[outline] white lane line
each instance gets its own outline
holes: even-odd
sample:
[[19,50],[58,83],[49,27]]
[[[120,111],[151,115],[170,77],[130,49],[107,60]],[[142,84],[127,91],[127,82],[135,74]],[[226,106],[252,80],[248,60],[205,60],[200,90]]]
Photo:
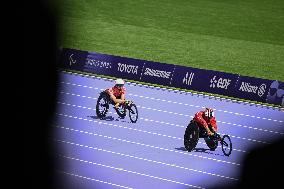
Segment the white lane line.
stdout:
[[173,136],[162,134],[154,132],[144,130],[133,128],[128,127],[120,125],[110,123],[102,122],[104,121],[99,121],[77,117],[76,118],[73,116],[65,114],[56,113],[56,115],[67,117],[75,119],[79,119],[90,122],[98,123],[100,125],[107,125],[109,126],[121,128],[135,131],[149,134],[171,138],[179,140],[183,140],[183,138],[181,138]]
[[58,154],[58,156],[67,159],[69,159],[85,163],[89,164],[103,167],[113,169],[119,171],[121,171],[134,174],[151,178],[156,179],[173,183],[183,185],[192,187],[196,188],[205,189],[205,188],[198,186],[189,184],[176,181],[170,179],[166,179],[164,178],[151,175],[138,172],[134,171],[127,170],[122,168],[115,167],[103,164],[94,162],[81,159],[68,156],[66,156]]
[[128,143],[142,146],[156,149],[165,151],[177,153],[185,155],[187,155],[204,159],[215,161],[217,162],[230,164],[240,166],[240,164],[233,162],[226,161],[213,158],[203,156],[189,153],[190,152],[183,152],[175,150],[164,148],[152,145],[127,140],[114,137],[112,137],[95,133],[90,132],[76,129],[55,125],[52,127],[63,129],[80,133],[96,136],[101,137],[108,139],[115,140],[122,142],[124,142]]
[[[159,101],[170,103],[172,103],[182,105],[198,108],[203,107],[201,108],[206,108],[203,106],[194,105],[190,104],[184,103],[173,101],[160,99],[158,98],[149,97],[135,94],[130,93],[127,95],[132,96],[148,99]],[[216,111],[227,113],[233,114],[237,116],[244,116],[254,118],[266,120],[271,121],[282,123],[284,122],[281,120],[271,119],[263,117],[257,116],[246,114],[245,114],[234,112],[229,111],[225,110],[217,109],[213,109]],[[84,87],[97,90],[101,90],[102,91],[106,89],[102,89],[89,86],[84,86],[73,83],[63,81],[59,83],[70,85],[81,87]]]
[[235,180],[237,181],[239,179],[235,178],[226,176],[217,174],[204,171],[194,169],[181,166],[177,165],[176,164],[176,163],[171,164],[159,161],[149,159],[140,157],[127,154],[125,154],[108,150],[107,150],[100,148],[84,145],[67,141],[63,140],[55,139],[53,139],[54,141],[64,143],[81,147],[87,148],[98,151],[103,152],[105,152],[121,156],[131,158],[140,160],[157,164],[159,164],[167,166],[173,167],[190,171],[197,172],[202,174],[206,174],[212,176],[216,176],[221,178],[232,179],[230,180]]
[[[171,126],[175,126],[180,127],[185,129],[187,127],[185,126],[178,125],[171,123],[164,122],[162,121],[152,120],[145,118],[138,118],[140,119],[147,122],[148,121],[156,122],[156,123],[169,125]],[[71,104],[63,102],[58,101],[57,103],[60,104],[74,107],[78,107],[91,110],[95,111],[95,109],[88,107],[84,107],[73,104]],[[232,150],[241,152],[246,153],[248,152],[243,150],[233,148]],[[117,113],[113,112],[109,111],[111,112],[107,112],[111,114],[116,114],[117,116]],[[234,138],[237,138],[237,136],[232,135],[228,135]],[[182,140],[184,139],[180,138],[177,137],[177,138],[174,139]],[[206,145],[206,143],[199,142],[197,143],[202,144]],[[73,117],[76,119],[79,117]],[[223,135],[225,134],[221,133],[219,134]],[[218,146],[218,148],[221,148],[221,146]],[[249,139],[252,140],[254,139]],[[240,139],[242,139],[241,137]]]
[[[284,135],[284,133],[276,131],[274,131],[266,129],[259,128],[245,125],[238,124],[222,121],[217,121],[218,123],[229,124],[227,125],[232,125],[245,128],[256,130],[267,132],[283,135]],[[154,108],[146,107],[137,105],[138,109],[139,108],[155,111],[166,113],[167,113],[175,115],[183,116],[192,118],[194,117],[189,115],[183,114],[182,114],[174,112],[163,110],[158,109]]]
[[98,182],[105,184],[106,184],[122,188],[129,189],[133,189],[133,188],[125,186],[119,185],[120,184],[115,184],[113,183],[100,180],[84,176],[72,173],[66,172],[67,171],[56,170],[56,172],[62,173],[68,175],[84,179],[93,181]]
[[[154,132],[152,132],[144,130],[133,128],[128,127],[114,124],[110,123],[105,123],[105,122],[88,119],[80,118],[65,114],[58,113],[54,113],[60,116],[63,116],[75,119],[80,119],[86,121],[97,123],[107,125],[120,128],[136,131],[145,133],[154,135],[166,137],[175,139],[179,140],[183,140],[183,138],[167,135]],[[269,142],[257,140],[248,138],[235,136],[233,135],[228,135],[231,137],[246,140],[250,141],[255,142],[266,144],[270,144]],[[223,135],[225,134],[221,133],[219,133]]]
[[[229,124],[227,125],[232,125],[245,128],[257,130],[265,132],[268,132],[277,134],[284,135],[284,133],[270,130],[266,129],[257,128],[255,127],[249,126],[238,124],[236,124],[228,122],[221,121],[217,121],[218,123]],[[139,108],[155,111],[166,113],[168,113],[170,114],[182,116],[189,117],[193,118],[194,117],[189,115],[183,114],[182,114],[174,112],[163,110],[158,109],[154,108],[146,107],[137,105],[138,109]],[[75,96],[82,97],[81,95],[72,93],[62,92],[62,91],[59,93],[64,94]],[[87,98],[96,100],[98,98],[92,97],[87,97]],[[85,98],[84,96],[83,98]]]

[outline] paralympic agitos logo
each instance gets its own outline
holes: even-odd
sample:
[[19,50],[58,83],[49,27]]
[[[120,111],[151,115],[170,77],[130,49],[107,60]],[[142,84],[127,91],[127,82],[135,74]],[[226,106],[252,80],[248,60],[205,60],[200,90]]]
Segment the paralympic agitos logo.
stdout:
[[74,54],[72,53],[69,57],[69,64],[71,67],[73,63],[74,65],[76,62],[76,61],[73,57]]

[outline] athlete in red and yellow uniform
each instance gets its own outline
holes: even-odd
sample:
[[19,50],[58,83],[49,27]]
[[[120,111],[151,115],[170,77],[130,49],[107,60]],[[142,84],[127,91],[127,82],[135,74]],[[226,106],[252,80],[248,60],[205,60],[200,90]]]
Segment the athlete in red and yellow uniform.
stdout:
[[214,116],[214,112],[213,109],[209,108],[206,108],[205,111],[201,111],[196,113],[194,119],[194,120],[206,129],[208,135],[210,136],[214,134],[214,133],[209,130],[212,129],[216,134],[217,130],[217,127],[216,120]]
[[119,108],[118,107],[120,104],[125,102],[125,100],[126,88],[124,86],[125,82],[121,79],[117,79],[115,82],[115,86],[108,89],[105,91],[110,95],[111,101],[112,99],[115,104],[115,108]]

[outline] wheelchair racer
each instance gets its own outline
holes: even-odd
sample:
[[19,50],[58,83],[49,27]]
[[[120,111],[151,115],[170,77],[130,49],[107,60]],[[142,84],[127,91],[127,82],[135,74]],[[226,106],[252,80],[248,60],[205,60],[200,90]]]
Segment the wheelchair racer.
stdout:
[[214,116],[214,112],[213,109],[209,108],[207,108],[203,111],[198,112],[195,114],[194,121],[196,121],[200,125],[205,128],[206,131],[208,136],[210,136],[215,135],[213,134],[217,132],[217,127],[216,120]]
[[125,102],[126,100],[125,101],[126,88],[124,86],[125,83],[124,80],[120,79],[116,79],[118,80],[115,80],[115,85],[112,87],[106,90],[106,92],[110,95],[110,99],[114,102],[115,106],[115,108],[118,108],[120,104]]

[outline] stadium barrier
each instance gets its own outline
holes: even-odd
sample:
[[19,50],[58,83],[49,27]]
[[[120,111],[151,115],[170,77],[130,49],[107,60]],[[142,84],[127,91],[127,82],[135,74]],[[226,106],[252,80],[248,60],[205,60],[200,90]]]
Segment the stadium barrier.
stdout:
[[284,106],[284,83],[280,81],[263,79],[215,71],[194,68],[176,65],[162,63],[136,59],[109,55],[92,52],[63,48],[65,49],[61,49],[59,67],[67,69],[74,70],[108,76],[127,79],[149,83],[185,89],[222,95],[243,99]]

